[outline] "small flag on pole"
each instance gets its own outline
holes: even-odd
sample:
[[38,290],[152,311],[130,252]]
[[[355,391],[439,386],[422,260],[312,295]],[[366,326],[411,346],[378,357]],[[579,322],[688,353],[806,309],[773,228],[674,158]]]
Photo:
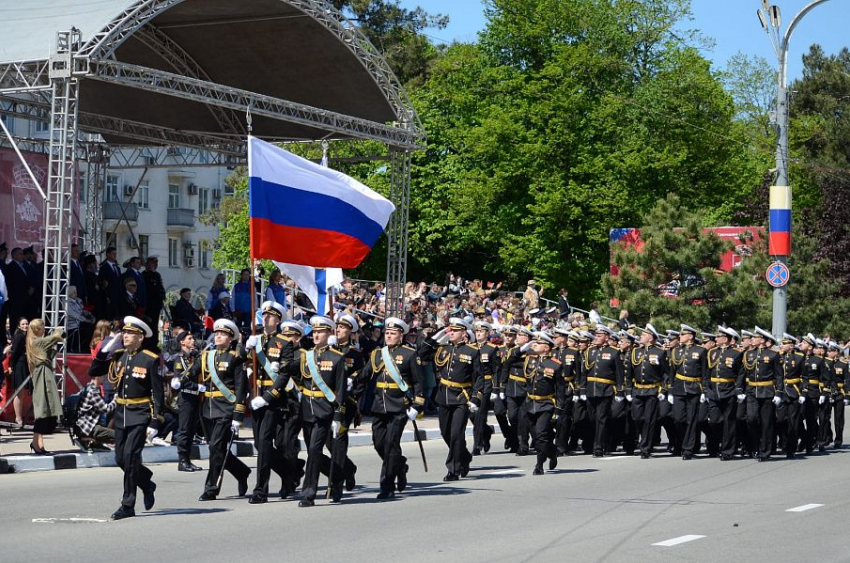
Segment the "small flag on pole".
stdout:
[[390,201],[351,177],[298,156],[253,137],[249,137],[248,150],[251,250],[254,259],[265,259],[320,268],[354,268],[361,263],[384,230],[395,207]]
[[293,264],[282,263],[275,261],[275,265],[286,275],[295,281],[298,286],[307,296],[313,304],[318,314],[325,315],[330,312],[330,302],[328,295],[333,287],[341,284],[344,278],[342,269],[337,268],[321,269]]

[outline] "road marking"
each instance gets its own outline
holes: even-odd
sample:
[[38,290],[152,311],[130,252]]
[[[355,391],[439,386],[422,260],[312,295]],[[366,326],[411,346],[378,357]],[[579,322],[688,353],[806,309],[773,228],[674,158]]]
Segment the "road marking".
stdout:
[[504,470],[495,471],[483,474],[484,475],[498,476],[498,475],[521,474],[525,472],[521,469],[508,469]]
[[802,512],[817,508],[824,506],[823,504],[808,504],[800,506],[785,510],[787,512]]
[[35,518],[31,520],[34,523],[105,523],[108,521],[103,519],[87,518]]
[[692,541],[706,537],[707,536],[701,535],[686,535],[652,544],[654,546],[669,547]]
[[635,457],[636,456],[622,455],[612,455],[610,456],[605,456],[601,458],[596,458],[596,459],[604,461],[617,460],[630,459]]

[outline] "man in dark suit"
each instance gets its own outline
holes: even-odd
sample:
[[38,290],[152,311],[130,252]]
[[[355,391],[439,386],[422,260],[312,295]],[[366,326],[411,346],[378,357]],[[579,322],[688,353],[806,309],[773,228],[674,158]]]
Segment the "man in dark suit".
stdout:
[[122,277],[122,283],[126,278],[131,277],[136,281],[138,289],[135,295],[137,303],[142,307],[146,307],[147,303],[145,285],[141,270],[142,261],[140,257],[134,256],[127,260],[124,264],[125,271]]
[[12,260],[6,267],[6,281],[9,294],[9,307],[8,312],[13,326],[17,325],[18,320],[22,317],[28,318],[30,303],[35,290],[30,283],[26,267],[23,262],[23,252],[21,248],[17,247],[12,250]]
[[107,299],[107,314],[109,319],[114,319],[118,318],[117,313],[118,305],[121,301],[124,289],[121,280],[121,270],[116,261],[117,251],[115,247],[108,247],[105,252],[105,259],[99,268],[98,279],[101,287]]
[[44,262],[37,262],[37,253],[32,245],[23,249],[23,264],[27,273],[29,284],[34,290],[29,301],[28,318],[32,319],[41,317],[41,312],[44,277]]
[[78,244],[75,243],[71,245],[69,265],[70,276],[70,285],[76,287],[78,297],[85,303],[87,303],[87,290],[85,280],[85,276],[83,267],[81,263],[80,249]]

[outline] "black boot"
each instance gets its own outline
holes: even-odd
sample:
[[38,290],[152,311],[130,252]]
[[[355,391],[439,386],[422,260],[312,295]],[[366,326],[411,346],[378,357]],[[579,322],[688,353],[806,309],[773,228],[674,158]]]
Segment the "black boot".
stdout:
[[192,472],[196,471],[193,465],[187,460],[180,460],[178,463],[178,471],[183,472]]
[[156,489],[156,485],[152,480],[148,487],[144,492],[144,506],[145,510],[150,511],[153,507],[155,503],[155,498],[154,493]]
[[127,518],[134,517],[135,513],[134,509],[129,507],[122,506],[110,516],[112,520],[119,520]]
[[357,470],[356,465],[351,472],[346,476],[345,481],[345,491],[351,491],[355,488],[356,484],[355,476]]
[[397,488],[398,492],[403,492],[407,485],[407,473],[410,467],[405,463],[397,477]]

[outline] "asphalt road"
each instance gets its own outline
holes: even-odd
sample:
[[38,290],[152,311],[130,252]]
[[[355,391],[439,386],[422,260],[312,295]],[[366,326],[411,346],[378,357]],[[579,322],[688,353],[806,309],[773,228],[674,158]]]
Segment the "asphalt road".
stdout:
[[[358,488],[336,506],[319,499],[315,508],[297,508],[297,500],[272,499],[267,505],[252,506],[235,496],[236,482],[227,475],[220,501],[198,503],[205,473],[179,473],[173,464],[151,466],[158,486],[156,507],[146,514],[139,503],[137,517],[116,523],[107,520],[120,501],[121,471],[115,468],[0,475],[1,562],[46,561],[126,562],[145,561],[405,561],[519,562],[524,561],[727,561],[850,561],[850,536],[846,530],[850,510],[850,449],[793,461],[718,460],[699,457],[689,462],[663,455],[647,460],[619,455],[596,460],[586,455],[561,458],[557,471],[532,477],[533,458],[495,452],[475,458],[470,476],[455,483],[442,483],[445,448],[441,442],[425,443],[431,471],[425,474],[415,444],[404,445],[411,469],[409,490],[392,501],[377,501],[378,456],[368,447],[352,448],[351,457],[358,466]],[[273,475],[272,490],[279,484]]]

